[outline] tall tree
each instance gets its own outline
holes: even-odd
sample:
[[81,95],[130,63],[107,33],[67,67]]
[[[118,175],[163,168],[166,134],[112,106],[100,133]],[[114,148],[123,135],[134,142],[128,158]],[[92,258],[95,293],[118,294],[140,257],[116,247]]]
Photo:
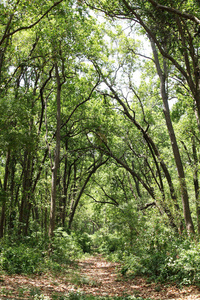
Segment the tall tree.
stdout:
[[180,153],[175,134],[171,119],[168,100],[168,94],[166,88],[166,81],[168,76],[167,73],[167,68],[165,58],[163,61],[163,68],[162,70],[161,66],[156,48],[155,44],[152,39],[151,42],[153,53],[155,63],[158,75],[160,79],[160,87],[161,95],[163,102],[163,109],[165,117],[167,127],[173,151],[180,183],[180,185],[182,201],[184,217],[188,233],[194,233],[194,225],[191,217],[191,213],[189,203],[189,199],[184,170],[181,158]]
[[[180,77],[185,80],[193,98],[195,103],[194,113],[196,113],[198,127],[200,116],[200,104],[199,81],[200,83],[198,60],[198,48],[199,42],[195,39],[198,34],[198,28],[200,21],[197,15],[198,7],[194,4],[178,1],[175,4],[168,0],[163,6],[163,1],[156,1],[152,0],[142,1],[131,1],[122,0],[120,1],[114,1],[111,6],[108,1],[98,1],[97,3],[88,1],[87,2],[90,7],[95,8],[104,12],[113,18],[125,19],[133,21],[140,25],[143,32],[151,39],[154,50],[156,49],[167,62],[168,60],[170,66],[176,69]],[[161,82],[161,92],[164,102],[164,110],[170,137],[172,140],[172,144],[175,160],[177,164],[181,190],[184,215],[186,225],[188,232],[194,232],[194,228],[191,216],[183,166],[181,162],[177,145],[173,131],[173,127],[170,120],[165,82],[165,71],[161,70],[156,51],[153,52],[156,54],[155,60],[157,69]]]

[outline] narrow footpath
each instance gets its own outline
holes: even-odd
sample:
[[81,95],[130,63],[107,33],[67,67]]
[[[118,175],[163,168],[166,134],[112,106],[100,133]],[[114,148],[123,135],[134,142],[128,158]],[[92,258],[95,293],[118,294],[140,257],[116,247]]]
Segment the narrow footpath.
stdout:
[[83,284],[80,290],[88,294],[103,296],[119,296],[132,295],[136,297],[149,298],[153,300],[193,300],[200,300],[200,288],[195,287],[191,286],[189,287],[185,287],[180,290],[175,286],[171,286],[162,284],[148,283],[143,279],[139,277],[134,278],[130,280],[125,278],[120,274],[119,269],[120,265],[116,263],[109,262],[100,256],[95,257],[90,257],[84,261],[80,261],[79,263],[81,275],[86,277],[88,284]]
[[132,279],[128,279],[122,276],[119,271],[120,267],[120,264],[106,261],[101,255],[86,258],[78,261],[76,266],[73,265],[63,272],[55,274],[47,274],[34,276],[12,275],[4,275],[0,276],[0,300],[7,299],[34,299],[34,294],[38,293],[49,297],[46,299],[59,299],[59,295],[67,295],[70,293],[82,293],[95,296],[107,296],[111,297],[118,296],[125,296],[130,295],[135,296],[136,299],[140,297],[144,299],[161,300],[200,300],[200,288],[192,286],[179,289],[175,286],[164,284],[160,284],[148,283],[145,279],[138,277]]

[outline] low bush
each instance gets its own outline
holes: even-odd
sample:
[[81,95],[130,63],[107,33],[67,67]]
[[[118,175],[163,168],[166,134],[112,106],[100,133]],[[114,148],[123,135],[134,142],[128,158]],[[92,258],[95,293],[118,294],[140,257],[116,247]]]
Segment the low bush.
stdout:
[[52,243],[52,253],[51,258],[55,261],[62,263],[66,263],[71,261],[83,255],[83,251],[82,251],[81,247],[76,238],[73,234],[69,234],[61,227],[55,231],[55,234]]
[[87,233],[83,233],[85,232],[81,233],[76,233],[75,236],[78,243],[84,253],[90,253],[92,249],[92,240],[91,236]]
[[103,232],[105,231],[100,231],[93,235],[92,240],[95,248],[101,253],[108,255],[111,253],[119,253],[124,247],[124,242],[123,237],[117,234],[113,233],[114,234]]
[[11,274],[23,274],[21,273],[27,274],[31,274],[39,272],[41,267],[44,262],[44,258],[41,251],[37,249],[28,247],[24,244],[19,244],[21,245],[14,245],[10,246],[7,248],[2,249],[0,256],[0,264],[3,270],[4,270]]
[[[40,237],[40,239],[32,236],[31,237],[27,237],[17,241],[5,239],[1,241],[0,248],[0,268],[10,274],[28,274],[43,273],[48,269],[54,272],[60,271],[62,268],[62,264],[68,264],[75,259],[83,255],[83,251],[77,239],[73,234],[71,235],[67,234],[62,228],[58,228],[55,232],[55,235],[51,243],[49,241],[47,238]],[[48,246],[51,245],[51,248]]]
[[151,249],[146,249],[144,248],[142,252],[138,253],[133,253],[125,254],[123,258],[123,266],[120,272],[125,275],[145,275],[151,280],[161,282],[175,282],[181,285],[187,285],[194,284],[198,285],[200,281],[200,247],[199,243],[191,242],[190,243],[182,241],[182,244],[177,239],[176,243],[171,244],[165,249],[160,250],[159,252],[157,248]]
[[178,249],[176,256],[173,256],[169,254],[167,260],[166,258],[166,262],[165,267],[168,272],[168,277],[174,281],[178,281],[182,284],[199,284],[200,280],[200,245],[193,242],[192,241],[189,247],[189,248],[184,249],[184,247]]

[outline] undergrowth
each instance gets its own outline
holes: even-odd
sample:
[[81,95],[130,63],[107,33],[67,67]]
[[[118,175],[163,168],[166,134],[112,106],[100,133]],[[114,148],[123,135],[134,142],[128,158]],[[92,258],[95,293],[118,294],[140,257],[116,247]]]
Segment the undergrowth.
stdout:
[[167,231],[162,228],[158,228],[154,231],[143,230],[141,236],[136,236],[129,243],[127,236],[117,233],[105,233],[100,231],[92,235],[85,233],[73,233],[69,234],[60,227],[55,232],[54,238],[51,242],[51,251],[49,251],[49,240],[42,238],[39,234],[37,236],[31,236],[18,240],[14,237],[6,237],[0,241],[0,273],[5,272],[9,274],[40,274],[47,272],[61,273],[64,269],[68,269],[63,266],[68,266],[74,261],[87,253],[91,254],[93,248],[109,258],[113,260],[121,262],[121,274],[128,277],[141,276],[145,276],[151,281],[163,283],[168,282],[172,282],[178,285],[199,285],[200,279],[200,243],[195,240],[173,234],[171,231]]
[[68,265],[76,259],[82,256],[84,252],[78,239],[74,234],[70,235],[60,228],[55,231],[55,235],[51,243],[51,248],[49,248],[50,243],[47,238],[36,237],[32,236],[21,239],[15,239],[15,237],[7,238],[1,241],[0,248],[0,270],[7,272],[9,274],[40,274],[47,271],[56,272],[61,272],[63,265],[66,264]]
[[[100,251],[105,254],[108,259],[115,261],[119,261],[122,263],[121,272],[122,275],[130,277],[140,276],[147,277],[149,281],[159,282],[161,283],[170,282],[175,283],[180,286],[193,284],[199,286],[200,278],[200,243],[194,239],[182,236],[178,236],[174,234],[160,230],[156,235],[148,232],[139,238],[131,245],[126,242],[123,236],[119,236],[113,237],[113,235],[107,235],[105,239],[103,236],[99,237],[98,243],[100,244]],[[118,238],[119,244],[115,243]],[[114,248],[114,252],[109,250]],[[121,246],[123,243],[124,247]]]

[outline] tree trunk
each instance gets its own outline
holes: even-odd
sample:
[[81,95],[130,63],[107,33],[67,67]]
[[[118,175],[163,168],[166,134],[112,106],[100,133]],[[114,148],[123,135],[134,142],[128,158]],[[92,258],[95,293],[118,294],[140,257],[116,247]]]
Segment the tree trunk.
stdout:
[[55,226],[56,206],[56,202],[57,190],[56,192],[57,186],[57,178],[59,166],[60,156],[60,138],[61,118],[61,85],[58,67],[56,62],[55,64],[55,68],[57,84],[57,116],[56,137],[56,143],[54,160],[54,164],[52,168],[52,172],[51,193],[51,199],[50,214],[49,233],[49,237],[52,238],[54,234]]
[[200,235],[200,208],[199,199],[200,201],[199,194],[199,188],[198,171],[198,160],[196,148],[195,139],[193,136],[192,141],[193,156],[194,162],[194,170],[193,179],[195,191],[196,209],[197,224],[198,232],[199,237]]
[[[153,156],[155,162],[155,157],[157,158],[166,177],[169,187],[171,196],[173,201],[174,201],[174,205],[176,212],[179,216],[179,206],[177,202],[177,198],[176,195],[170,175],[166,165],[161,156],[158,150],[156,145],[145,129],[136,121],[135,116],[134,114],[134,116],[130,113],[128,108],[125,104],[120,98],[117,93],[114,89],[108,82],[102,73],[99,67],[96,65],[98,71],[104,79],[105,84],[109,87],[114,96],[118,103],[122,106],[124,114],[128,117],[131,121],[142,134]],[[126,163],[119,158],[114,155],[113,154],[109,148],[109,151],[105,150],[104,151],[106,154],[112,157],[129,172],[133,177],[134,179],[134,176],[146,190],[153,199],[155,200],[154,188],[151,186],[149,186],[148,181],[144,182],[144,181],[139,174],[134,171],[134,169],[130,168]],[[166,204],[162,201],[161,205],[163,205],[162,209],[163,208],[165,212],[168,216],[170,223],[172,227],[177,229],[177,225],[175,223],[174,218],[169,208],[167,208]],[[179,228],[180,230],[182,227],[182,221],[180,217],[180,221]]]
[[[154,57],[155,63],[160,80],[160,85],[161,95],[163,102],[163,109],[167,127],[170,139],[176,165],[177,169],[180,186],[181,195],[183,208],[183,211],[186,227],[188,234],[190,233],[194,233],[194,227],[191,215],[189,203],[189,197],[188,195],[186,183],[184,171],[178,146],[175,134],[171,120],[170,112],[168,102],[168,97],[166,89],[166,74],[165,70],[163,72],[160,66],[160,64],[155,44],[151,38],[150,39],[153,53]],[[165,69],[165,61],[164,62],[164,69]]]
[[101,160],[97,165],[95,161],[94,164],[94,165],[92,169],[86,178],[84,183],[78,195],[76,200],[75,201],[71,211],[69,220],[68,224],[68,228],[71,229],[72,223],[74,218],[75,212],[81,197],[85,189],[87,184],[89,181],[91,177],[96,171],[97,169],[107,162],[108,159],[107,159],[104,161]]
[[[15,202],[15,189],[16,185],[15,181],[16,163],[16,161],[14,156],[13,154],[11,159],[10,166],[11,164],[10,171],[10,204],[9,215],[8,226],[8,230],[12,230],[14,227],[14,221],[16,217],[16,211],[15,206],[17,202],[16,200]],[[17,193],[17,190],[16,191]]]
[[[62,225],[64,228],[66,216],[67,202],[67,197],[70,180],[70,176],[72,167],[72,165],[69,165],[68,159],[66,153],[65,162],[63,178],[63,194],[62,209],[61,218],[62,216]],[[66,151],[68,150],[66,146]]]
[[19,214],[19,231],[18,229],[19,234],[23,234],[27,235],[27,229],[26,227],[27,219],[29,215],[29,210],[31,207],[30,199],[31,179],[31,169],[30,171],[31,165],[31,155],[29,151],[27,150],[26,149],[24,154],[23,171],[23,180],[22,193],[20,209]]
[[9,171],[10,155],[10,150],[8,150],[7,154],[5,170],[4,180],[3,189],[3,202],[1,214],[0,227],[0,238],[3,238],[4,232],[5,215],[6,211],[6,197],[7,199],[6,195],[8,179]]

